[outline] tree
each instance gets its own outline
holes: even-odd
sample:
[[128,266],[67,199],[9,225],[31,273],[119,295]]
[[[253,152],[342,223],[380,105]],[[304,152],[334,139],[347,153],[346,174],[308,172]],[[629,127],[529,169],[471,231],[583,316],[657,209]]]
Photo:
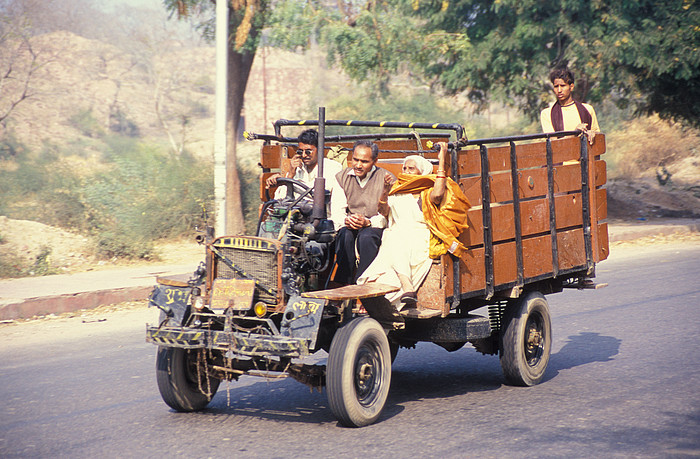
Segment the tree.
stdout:
[[700,95],[700,9],[695,0],[678,0],[667,2],[648,0],[621,1],[601,0],[590,2],[563,0],[544,2],[537,0],[395,0],[341,1],[338,10],[325,10],[313,1],[288,0],[274,9],[286,15],[273,17],[287,34],[271,35],[289,47],[302,45],[303,32],[327,45],[330,59],[338,61],[349,75],[360,82],[372,78],[380,93],[385,94],[392,75],[400,70],[448,93],[466,92],[472,102],[483,108],[494,98],[519,108],[534,120],[551,99],[548,76],[551,67],[567,65],[577,74],[576,98],[597,103],[609,97],[621,105],[633,105],[641,112],[654,112],[664,117],[700,126],[700,104],[695,103]]
[[597,102],[610,97],[621,105],[634,104],[640,111],[657,113],[663,117],[700,125],[700,105],[694,103],[700,94],[697,83],[700,76],[700,10],[693,0],[658,2],[652,0],[579,2],[566,0],[545,3],[534,0],[455,0],[445,8],[438,2],[397,0],[396,4],[404,14],[429,18],[423,23],[426,34],[436,31],[458,34],[453,43],[448,43],[448,58],[435,59],[426,68],[426,74],[436,78],[449,91],[469,90],[475,101],[484,102],[492,94],[517,106],[534,119],[549,98],[546,76],[554,66],[567,65],[577,74],[577,98]]
[[40,59],[40,52],[33,47],[28,32],[28,24],[26,18],[22,16],[12,18],[8,16],[3,16],[0,22],[0,125],[4,125],[5,121],[18,105],[35,94],[32,84],[33,75],[47,62]]
[[420,20],[404,15],[397,15],[395,9],[386,3],[372,0],[367,1],[339,0],[337,4],[321,1],[280,0],[272,11],[268,23],[268,40],[271,45],[293,50],[306,47],[315,42],[319,42],[327,48],[329,62],[339,62],[344,71],[354,80],[367,83],[368,89],[380,96],[387,97],[390,91],[389,86],[393,76],[400,70],[405,70],[410,60],[420,55],[420,36],[414,31]]
[[[228,9],[229,15],[228,80],[227,147],[227,163],[237,165],[236,151],[241,113],[243,107],[245,90],[257,47],[260,33],[264,25],[267,5],[266,0],[230,0]],[[200,22],[196,25],[205,38],[212,40],[215,35],[215,2],[210,0],[163,0],[166,9],[180,18],[193,18]],[[237,234],[243,233],[245,229],[241,201],[241,185],[236,166],[227,168],[226,213],[226,228],[228,233]]]

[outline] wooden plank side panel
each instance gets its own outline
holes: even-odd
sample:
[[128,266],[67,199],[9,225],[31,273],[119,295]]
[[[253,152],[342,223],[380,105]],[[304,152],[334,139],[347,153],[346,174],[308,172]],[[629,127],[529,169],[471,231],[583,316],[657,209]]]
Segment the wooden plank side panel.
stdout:
[[559,269],[563,270],[578,266],[582,266],[586,264],[586,259],[583,232],[583,228],[557,233],[557,242]]
[[523,259],[524,277],[527,278],[535,277],[547,273],[553,272],[551,249],[551,239],[550,235],[531,238],[523,239]]
[[[521,233],[523,237],[549,231],[549,207],[547,198],[521,202]],[[558,229],[568,228],[576,226],[582,226],[582,202],[580,193],[555,195],[556,225]],[[494,206],[491,208],[492,218],[492,241],[497,242],[515,238],[513,203]],[[483,228],[481,208],[469,209],[468,216],[469,226],[459,239],[468,247],[483,244]]]
[[[525,280],[536,277],[553,273],[551,245],[551,236],[547,234],[523,239],[523,259]],[[557,241],[559,252],[558,260],[560,269],[569,269],[579,267],[585,268],[586,262],[583,233],[583,228],[574,228],[557,233]],[[486,285],[483,247],[470,249],[460,261],[460,279],[461,293],[475,292],[484,290]],[[494,279],[496,290],[502,285],[515,282],[517,278],[517,268],[515,260],[515,241],[510,241],[494,245]],[[599,239],[603,244],[598,252],[598,261],[607,258],[607,223],[598,226]],[[445,280],[445,296],[451,296],[453,291],[452,276],[448,274]],[[445,260],[445,272],[452,273],[452,260]]]
[[[534,143],[522,144],[517,146],[516,152],[518,156],[518,165],[519,169],[538,167],[546,167],[546,140],[544,139]],[[566,137],[562,138],[551,138],[553,164],[559,164],[568,161],[576,161],[580,159],[580,143],[578,137]]]
[[[402,162],[393,163],[383,162],[378,162],[377,166],[390,172],[396,176],[402,172],[402,168],[403,166]],[[437,165],[433,165],[433,173],[435,173],[437,169]]]
[[598,250],[594,249],[594,253],[595,261],[599,262],[608,258],[609,252],[609,248],[608,225],[606,221],[605,223],[601,223],[597,225],[598,233]]
[[607,191],[604,187],[596,190],[596,199],[598,222],[607,218]]
[[569,161],[576,161],[580,160],[580,138],[576,136],[571,137],[557,138],[552,138],[551,142],[552,146],[553,160],[554,164]]
[[517,277],[516,246],[514,242],[507,242],[509,243],[494,244],[494,282],[495,286],[516,281]]
[[606,162],[602,160],[595,160],[595,186],[598,187],[605,185],[607,178],[607,173]]
[[[518,169],[525,169],[546,166],[546,139],[527,143],[516,144],[516,153],[518,160]],[[565,138],[552,140],[553,161],[555,164],[567,161],[576,161],[580,159],[580,141],[578,137],[567,137]],[[459,175],[477,175],[481,173],[480,162],[480,150],[478,146],[471,146],[459,151]],[[488,146],[489,172],[509,171],[511,167],[510,162],[510,146]]]
[[604,134],[596,134],[593,145],[589,146],[589,148],[592,152],[594,156],[600,156],[606,152],[606,139]]
[[449,314],[449,305],[445,304],[446,293],[444,286],[444,281],[443,264],[434,262],[431,266],[429,273],[423,283],[419,288],[417,292],[418,302],[422,308],[428,309],[439,310],[443,316]]
[[[464,257],[459,260],[460,266],[460,289],[462,293],[485,289],[485,277],[484,254],[483,246],[480,248],[468,250]],[[452,278],[450,274],[446,287],[446,294],[451,295],[453,291]],[[447,273],[452,273],[452,265],[453,261],[450,261],[446,269]]]
[[290,149],[285,145],[273,144],[275,145],[262,145],[261,150],[260,163],[263,168],[276,169],[280,169],[281,159],[294,154],[290,146]]
[[[547,168],[538,168],[520,171],[518,192],[520,199],[526,199],[547,195]],[[561,164],[554,167],[554,193],[564,193],[581,190],[581,175],[579,162],[572,164]],[[490,176],[491,180],[491,203],[512,201],[512,181],[510,173],[495,173]],[[481,177],[468,177],[460,179],[460,186],[472,206],[478,206],[482,205],[481,194]]]

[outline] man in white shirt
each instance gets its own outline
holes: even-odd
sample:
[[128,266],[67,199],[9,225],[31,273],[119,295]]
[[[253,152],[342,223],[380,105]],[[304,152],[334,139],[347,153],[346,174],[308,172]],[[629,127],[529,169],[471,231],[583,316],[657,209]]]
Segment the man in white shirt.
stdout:
[[[302,131],[298,138],[298,148],[295,155],[290,161],[292,168],[292,172],[284,176],[287,178],[292,178],[301,182],[313,188],[315,180],[318,174],[318,153],[317,149],[318,141],[318,132],[312,129]],[[325,179],[325,188],[332,194],[336,184],[335,175],[342,170],[342,165],[336,161],[324,157],[323,166],[323,172]],[[277,179],[283,176],[278,173],[270,176],[266,181],[266,187],[269,188],[277,185]],[[285,187],[279,187],[275,193],[275,199],[282,199],[286,194]],[[327,218],[332,219],[331,214]]]
[[334,280],[341,284],[353,284],[375,258],[379,249],[383,230],[386,226],[386,219],[377,211],[385,183],[385,176],[390,176],[389,183],[395,181],[393,174],[376,166],[379,151],[377,145],[367,140],[356,141],[353,148],[351,166],[336,174],[338,189],[334,190],[331,200],[331,212],[337,232],[336,243],[336,254],[337,268]]
[[541,111],[541,125],[544,133],[580,130],[588,135],[589,141],[593,145],[595,134],[600,131],[595,111],[591,105],[575,101],[572,94],[574,87],[574,74],[566,68],[555,68],[550,74],[550,78],[557,101],[549,107]]

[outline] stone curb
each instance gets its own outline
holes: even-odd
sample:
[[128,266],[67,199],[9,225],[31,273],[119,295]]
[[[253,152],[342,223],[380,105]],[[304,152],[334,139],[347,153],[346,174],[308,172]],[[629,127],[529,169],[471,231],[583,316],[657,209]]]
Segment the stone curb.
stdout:
[[100,306],[119,303],[127,301],[136,301],[148,298],[154,286],[142,286],[138,287],[117,288],[72,294],[55,295],[25,299],[0,305],[0,320],[11,320],[71,312],[83,309],[92,309]]

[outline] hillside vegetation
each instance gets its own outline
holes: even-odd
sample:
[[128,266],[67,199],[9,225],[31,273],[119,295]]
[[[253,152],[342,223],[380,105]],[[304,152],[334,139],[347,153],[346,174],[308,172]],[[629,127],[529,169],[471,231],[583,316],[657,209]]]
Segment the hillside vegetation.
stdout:
[[[195,228],[212,222],[214,102],[213,86],[214,58],[213,48],[170,42],[138,47],[133,51],[66,32],[54,32],[32,38],[31,46],[44,59],[32,77],[32,96],[22,101],[0,125],[0,216],[6,217],[0,226],[0,277],[54,273],[76,264],[75,259],[155,258],[154,243],[193,234]],[[266,49],[264,62],[256,60],[246,96],[246,122],[249,130],[269,133],[273,119],[315,117],[318,105],[325,105],[329,118],[462,122],[471,138],[535,132],[540,128],[517,113],[495,106],[483,114],[476,114],[464,96],[438,97],[425,88],[405,85],[383,101],[371,99],[367,87],[353,85],[339,71],[328,67],[316,51],[300,54]],[[658,216],[700,216],[700,139],[699,132],[652,118],[634,119],[630,114],[605,106],[597,108],[608,146],[610,216],[617,218],[652,218]],[[258,206],[258,144],[246,143],[240,145],[239,168],[245,186],[242,201],[249,230],[254,227]],[[18,221],[32,221],[50,228],[23,225],[23,230],[46,235],[46,243],[35,237],[25,244],[13,229]],[[0,93],[0,106],[22,88],[9,86]],[[62,236],[69,244],[55,242]]]

